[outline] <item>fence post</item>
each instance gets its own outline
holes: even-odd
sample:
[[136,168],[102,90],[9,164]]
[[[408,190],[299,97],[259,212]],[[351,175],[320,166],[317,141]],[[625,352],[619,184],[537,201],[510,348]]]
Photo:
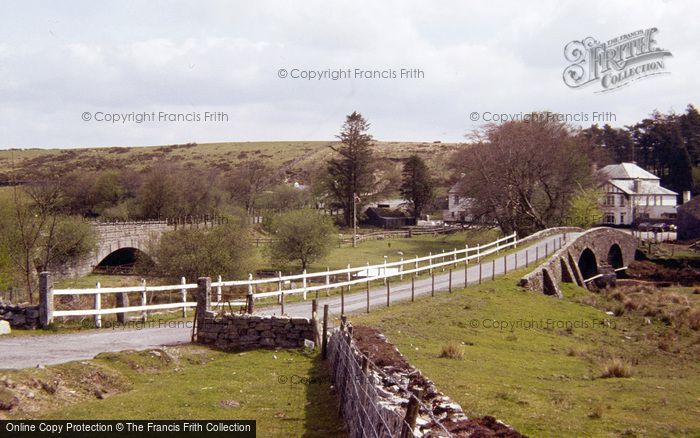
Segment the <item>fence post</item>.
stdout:
[[41,272],[39,278],[39,323],[42,328],[46,328],[53,323],[54,302],[53,293],[53,284],[49,272]]
[[504,274],[507,273],[507,255],[504,255],[504,259],[503,257],[504,263]]
[[[146,306],[147,304],[147,283],[145,279],[142,280],[142,285],[143,289],[141,293],[141,306]],[[148,311],[144,310],[143,309],[142,316],[143,321],[147,321],[146,320],[148,316]]]
[[449,275],[448,292],[452,293],[452,269],[450,269],[449,271]]
[[345,295],[344,290],[345,290],[344,286],[342,286],[340,287],[341,299],[341,315],[345,314],[344,313],[344,297]]
[[330,268],[328,266],[327,268],[327,273],[325,278],[326,282],[326,293],[327,297],[330,296],[330,278],[328,272],[330,272]]
[[535,260],[536,262],[539,258],[539,247],[540,246],[536,245],[536,256]]
[[329,305],[325,303],[324,307],[323,320],[322,346],[321,351],[322,358],[323,360],[327,359],[327,345],[328,341],[327,336],[328,321],[329,309]]
[[530,266],[529,265],[529,249],[530,248],[526,249],[525,257],[526,261],[526,267]]
[[494,280],[495,278],[495,266],[496,258],[492,259],[492,278],[490,279]]
[[303,271],[303,275],[302,279],[303,283],[303,299],[306,300],[307,298],[307,276],[306,278],[307,272],[305,268]]
[[254,298],[252,281],[253,279],[252,273],[249,273],[249,277],[248,290],[246,298],[246,306],[247,312],[248,314],[252,314],[254,309]]
[[181,300],[183,304],[182,311],[182,317],[187,317],[187,307],[185,304],[187,301],[187,290],[183,287],[186,283],[186,279],[183,275],[183,277],[181,277],[181,285],[183,286],[180,292],[181,296]]
[[480,243],[478,243],[477,246],[477,263],[480,263]]
[[391,306],[390,305],[390,282],[388,281],[386,282],[387,298],[387,307]]
[[432,261],[432,253],[430,250],[429,255],[429,273],[432,274],[433,274]]
[[388,283],[387,282],[387,256],[384,256],[384,284]]
[[282,305],[283,290],[282,287],[282,275],[281,271],[277,271],[278,279],[278,304]]
[[516,231],[512,234],[514,234],[514,248],[517,248],[518,239],[517,236],[517,231]]
[[413,396],[409,400],[400,437],[401,438],[411,438],[415,436],[413,430],[415,427],[419,409],[419,401],[422,397],[423,391],[417,387],[411,390]]
[[370,266],[369,262],[367,262],[366,275],[367,282],[366,283],[366,298],[367,302],[366,307],[366,312],[370,314],[370,279],[369,266]]
[[411,277],[411,300],[412,302],[415,301],[415,283],[414,285],[415,279],[415,272]]
[[442,270],[444,273],[445,269],[445,264],[444,266],[445,258],[445,251],[443,248],[442,253],[441,263],[442,265]]
[[[197,289],[195,298],[197,304],[195,314],[195,328],[197,333],[199,332],[199,328],[204,325],[203,321],[208,310],[211,304],[211,277],[200,277],[197,281]],[[194,329],[193,331],[192,341],[196,341]]]
[[479,263],[479,275],[478,284],[482,284],[482,268],[483,264],[481,263]]
[[[101,310],[101,294],[99,290],[101,287],[99,280],[96,284],[97,293],[94,294],[94,310]],[[101,314],[95,314],[94,318],[95,328],[102,328],[102,319]]]
[[464,287],[468,287],[468,264],[469,250],[469,246],[467,243],[465,246],[465,255],[464,276]]
[[400,263],[402,263],[399,265],[400,275],[400,280],[403,280],[403,264],[404,260],[402,256],[400,259]]
[[222,297],[222,288],[221,284],[222,280],[222,276],[218,275],[217,279],[216,296],[217,300],[217,304],[221,305]]
[[435,297],[435,274],[433,273],[431,273],[431,296]]
[[454,267],[456,267],[457,263],[457,250],[455,247],[453,250],[453,255]]

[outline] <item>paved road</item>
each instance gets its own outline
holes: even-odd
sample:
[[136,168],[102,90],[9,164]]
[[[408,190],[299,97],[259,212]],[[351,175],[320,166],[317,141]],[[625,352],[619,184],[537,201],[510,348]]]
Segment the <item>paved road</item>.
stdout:
[[[24,368],[89,359],[102,352],[155,348],[165,345],[176,345],[190,342],[191,328],[183,325],[179,327],[106,328],[68,334],[46,335],[33,335],[5,338],[0,338],[0,368]],[[562,236],[558,235],[543,240],[509,255],[505,263],[509,271],[516,267],[516,256],[518,268],[525,266],[526,260],[532,263],[538,254],[541,259],[558,247]],[[366,290],[358,284],[357,291],[345,296],[344,304],[346,314],[366,311],[367,299]],[[404,282],[391,284],[391,302],[407,301],[411,298],[410,278],[406,277]],[[292,316],[309,317],[311,312],[311,300],[304,302],[290,303],[285,306],[285,313]],[[386,307],[386,287],[375,287],[370,290],[370,308]],[[339,295],[319,298],[319,310],[327,303],[331,312],[337,315],[341,314],[341,300]],[[449,272],[435,269],[435,291],[447,291],[449,284]],[[424,278],[415,281],[415,296],[430,295],[432,288],[432,278]],[[454,288],[464,287],[465,272],[463,264],[452,271],[452,284]],[[469,284],[478,283],[480,265],[475,263],[469,265],[467,276]],[[482,281],[487,281],[491,279],[494,266],[490,260],[481,264]],[[280,310],[278,305],[259,309],[256,313],[267,314],[279,314]],[[495,264],[495,275],[502,275],[504,271],[504,257],[499,257]],[[567,238],[575,238],[578,234],[568,233]]]

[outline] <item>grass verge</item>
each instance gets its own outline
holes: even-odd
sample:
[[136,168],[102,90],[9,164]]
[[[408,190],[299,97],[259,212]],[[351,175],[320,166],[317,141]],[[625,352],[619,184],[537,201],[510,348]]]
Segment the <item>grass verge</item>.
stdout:
[[[578,302],[593,293],[568,286],[564,288],[565,299],[559,300],[523,290],[515,285],[525,271],[521,270],[479,286],[473,286],[453,293],[417,299],[415,303],[399,304],[351,318],[354,323],[377,327],[420,369],[443,391],[461,404],[469,416],[493,415],[514,426],[522,433],[534,436],[642,436],[700,435],[700,342],[695,337],[682,352],[670,352],[659,349],[656,339],[670,329],[661,322],[648,323],[638,315],[609,316],[602,310]],[[443,346],[456,344],[462,346],[464,353],[461,361],[443,357]],[[621,377],[602,378],[616,357],[622,365]],[[698,336],[696,331],[687,336]]]
[[90,361],[74,362],[40,369],[4,370],[0,372],[0,396],[17,399],[17,404],[11,411],[0,411],[0,418],[83,419],[257,419],[258,436],[300,436],[311,437],[344,436],[342,421],[337,416],[337,403],[330,388],[326,365],[316,352],[259,350],[237,353],[227,353],[190,345],[170,348],[137,352],[104,353]]

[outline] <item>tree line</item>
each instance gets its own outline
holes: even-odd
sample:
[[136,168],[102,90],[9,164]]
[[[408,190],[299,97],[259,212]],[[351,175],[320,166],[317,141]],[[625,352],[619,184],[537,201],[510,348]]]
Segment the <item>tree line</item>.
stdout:
[[655,111],[648,117],[635,124],[621,128],[614,128],[607,124],[602,127],[594,125],[582,131],[580,135],[598,150],[598,157],[602,165],[611,162],[635,162],[642,167],[660,177],[662,185],[678,193],[688,190],[695,192],[700,191],[700,175],[693,177],[693,169],[700,166],[700,112],[692,105],[688,105],[684,113],[678,114],[671,112],[666,114]]

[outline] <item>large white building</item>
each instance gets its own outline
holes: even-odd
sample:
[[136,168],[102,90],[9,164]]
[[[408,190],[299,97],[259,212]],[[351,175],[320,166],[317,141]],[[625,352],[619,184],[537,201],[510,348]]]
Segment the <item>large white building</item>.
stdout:
[[645,219],[660,220],[671,220],[676,218],[677,202],[677,193],[660,186],[660,178],[633,163],[623,163],[606,166],[599,170],[599,174],[604,181],[603,189],[605,193],[602,201],[603,215],[603,223],[613,225],[631,225],[635,220],[642,223]]

